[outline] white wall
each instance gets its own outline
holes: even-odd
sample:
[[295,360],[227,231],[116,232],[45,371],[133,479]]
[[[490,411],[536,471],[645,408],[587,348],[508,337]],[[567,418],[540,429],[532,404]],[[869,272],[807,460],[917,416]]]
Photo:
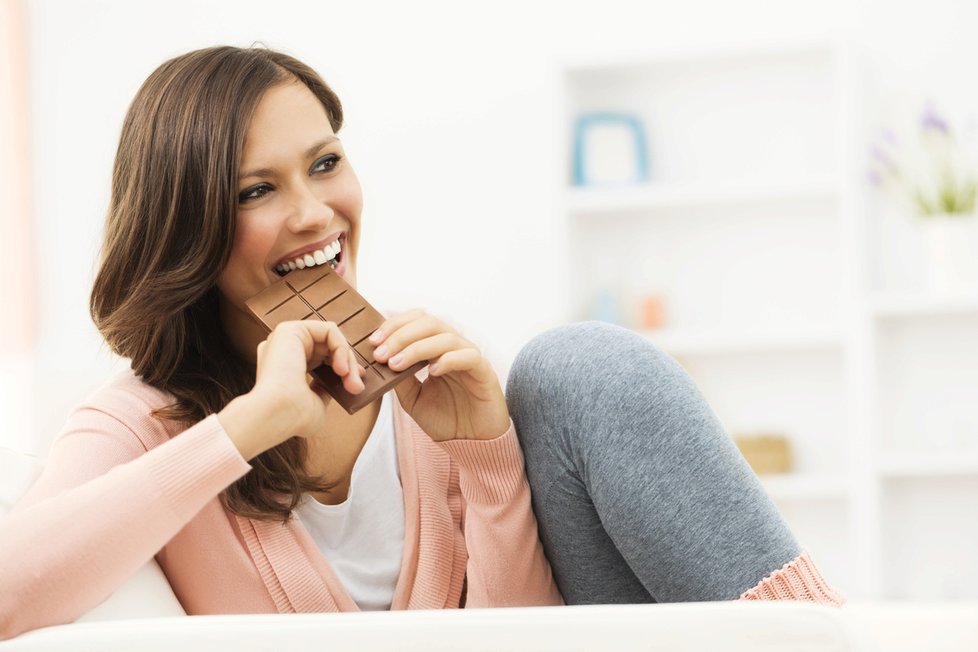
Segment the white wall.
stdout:
[[34,0],[29,6],[33,82],[34,170],[37,247],[36,271],[41,275],[35,409],[39,450],[55,435],[69,408],[118,366],[101,344],[88,316],[87,302],[108,195],[111,165],[122,117],[139,84],[163,60],[186,50],[222,43],[245,46],[256,40],[295,55],[317,68],[339,93],[348,111],[344,141],[366,191],[365,228],[359,276],[364,294],[378,305],[392,308],[421,306],[459,323],[482,346],[503,376],[520,345],[538,331],[567,319],[563,230],[553,206],[562,177],[558,164],[554,69],[566,57],[695,49],[719,45],[839,36],[858,43],[872,60],[877,85],[887,92],[935,96],[959,106],[977,106],[973,70],[978,4],[968,0],[917,0],[912,2],[833,0],[815,2],[698,0],[679,2],[534,2],[506,0],[479,4],[442,1],[408,2],[285,2],[172,0],[153,4],[121,0]]
[[24,6],[13,0],[0,0],[0,199],[0,305],[12,306],[0,321],[0,433],[5,433],[0,442],[19,448],[30,448],[33,441],[33,341],[34,284],[21,273],[33,258],[28,251],[31,236],[29,168],[23,162],[29,159],[28,95],[26,54],[27,50]]

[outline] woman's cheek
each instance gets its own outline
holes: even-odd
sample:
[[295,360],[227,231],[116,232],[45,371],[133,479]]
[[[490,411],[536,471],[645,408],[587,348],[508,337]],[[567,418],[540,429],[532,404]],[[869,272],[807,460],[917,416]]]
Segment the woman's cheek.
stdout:
[[274,215],[268,210],[250,211],[246,218],[239,221],[237,225],[235,241],[232,251],[232,255],[237,253],[240,260],[248,262],[249,266],[256,265],[263,268],[266,262],[272,246],[276,241],[278,237],[275,226]]

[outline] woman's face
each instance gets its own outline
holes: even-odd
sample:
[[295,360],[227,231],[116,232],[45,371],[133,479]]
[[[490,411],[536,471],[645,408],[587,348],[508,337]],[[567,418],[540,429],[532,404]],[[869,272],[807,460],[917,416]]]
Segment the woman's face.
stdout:
[[327,265],[339,246],[336,271],[355,288],[355,268],[359,241],[362,195],[358,180],[330,123],[324,107],[304,84],[296,82],[273,86],[260,100],[246,134],[238,179],[238,201],[235,238],[229,260],[217,282],[221,297],[221,314],[224,328],[241,353],[253,358],[255,345],[264,338],[264,333],[245,310],[245,301],[279,279],[288,270],[315,264]]

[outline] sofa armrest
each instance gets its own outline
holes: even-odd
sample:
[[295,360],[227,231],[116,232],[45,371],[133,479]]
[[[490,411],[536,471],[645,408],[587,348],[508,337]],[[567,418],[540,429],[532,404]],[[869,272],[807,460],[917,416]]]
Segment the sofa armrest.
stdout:
[[857,625],[837,608],[802,602],[728,602],[643,605],[591,606],[318,614],[197,616],[64,625],[34,631],[0,645],[0,652],[29,652],[62,650],[106,652],[137,649],[144,651],[287,650],[294,652],[329,649],[448,651],[551,650],[657,650],[673,652],[779,652],[788,649],[798,652],[862,652],[876,649]]
[[[103,602],[81,617],[77,622],[89,622],[135,618],[163,617],[186,615],[158,564],[152,559],[139,569],[119,588]],[[7,514],[35,481],[43,469],[43,460],[36,456],[5,447],[0,447],[0,518]]]

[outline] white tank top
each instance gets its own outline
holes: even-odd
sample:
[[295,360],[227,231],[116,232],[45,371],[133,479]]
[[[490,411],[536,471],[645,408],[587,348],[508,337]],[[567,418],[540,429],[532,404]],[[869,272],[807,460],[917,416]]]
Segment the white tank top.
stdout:
[[362,610],[389,610],[402,563],[404,531],[403,493],[399,475],[393,419],[392,391],[383,396],[378,418],[354,465],[347,499],[339,505],[324,505],[306,493],[296,512],[300,519],[352,598]]

